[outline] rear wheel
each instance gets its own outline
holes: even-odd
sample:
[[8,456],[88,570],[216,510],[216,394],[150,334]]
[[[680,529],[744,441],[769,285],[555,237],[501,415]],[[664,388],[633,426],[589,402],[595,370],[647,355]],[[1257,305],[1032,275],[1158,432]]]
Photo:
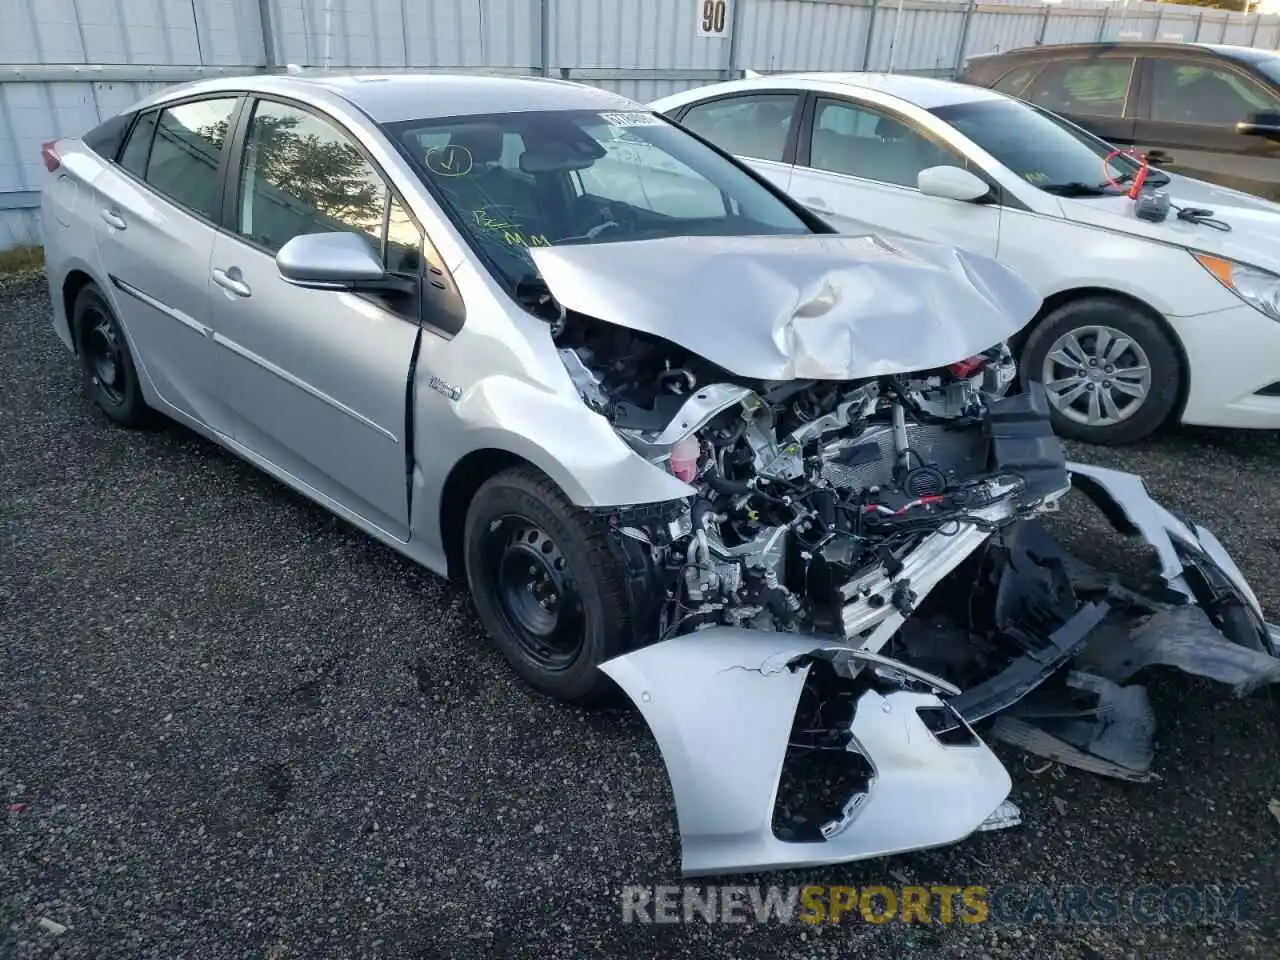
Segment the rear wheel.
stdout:
[[73,306],[72,317],[80,360],[89,397],[114,422],[130,427],[141,426],[148,421],[150,412],[143,398],[135,366],[122,329],[109,304],[98,287],[90,283],[80,291]]
[[606,698],[615,688],[598,665],[628,650],[632,633],[632,614],[626,583],[626,563],[601,520],[574,506],[551,480],[531,467],[506,470],[482,484],[469,506],[464,535],[466,573],[481,621],[509,663],[524,680],[543,693],[569,702],[594,703]]
[[1182,383],[1182,373],[1177,351],[1157,320],[1129,304],[1104,297],[1089,297],[1064,304],[1043,317],[1028,336],[1019,369],[1024,388],[1029,381],[1043,382],[1052,407],[1053,424],[1060,435],[1088,442],[1111,445],[1130,443],[1148,437],[1168,420],[1177,403]]

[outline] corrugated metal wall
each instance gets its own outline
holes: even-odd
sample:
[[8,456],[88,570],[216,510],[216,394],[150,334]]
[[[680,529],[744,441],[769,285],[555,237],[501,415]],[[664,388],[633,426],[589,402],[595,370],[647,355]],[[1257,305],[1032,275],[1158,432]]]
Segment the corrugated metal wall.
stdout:
[[1125,6],[1093,0],[1049,4],[1019,0],[905,0],[899,18],[897,0],[729,0],[725,30],[707,36],[699,30],[704,0],[0,0],[0,249],[38,241],[37,186],[41,181],[40,142],[84,131],[161,85],[216,73],[254,72],[294,64],[323,68],[470,68],[562,76],[604,86],[642,101],[751,70],[892,70],[949,76],[970,56],[1033,44],[1129,38],[1218,42],[1280,48],[1280,16],[1248,17],[1228,11],[1134,1]]

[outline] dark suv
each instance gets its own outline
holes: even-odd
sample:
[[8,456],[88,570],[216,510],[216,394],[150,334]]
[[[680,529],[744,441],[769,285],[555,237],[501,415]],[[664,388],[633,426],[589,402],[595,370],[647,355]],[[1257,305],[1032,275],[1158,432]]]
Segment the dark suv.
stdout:
[[1045,45],[970,58],[959,80],[1028,100],[1065,117],[1119,147],[1134,147],[1148,154],[1152,163],[1165,169],[1280,201],[1280,52],[1238,46],[1164,42],[1119,42],[1113,43]]

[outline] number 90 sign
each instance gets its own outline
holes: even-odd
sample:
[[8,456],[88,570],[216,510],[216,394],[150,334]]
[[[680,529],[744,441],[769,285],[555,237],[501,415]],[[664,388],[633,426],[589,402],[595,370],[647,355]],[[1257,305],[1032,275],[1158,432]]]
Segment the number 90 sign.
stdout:
[[729,23],[730,9],[730,0],[696,0],[699,12],[698,17],[698,36],[705,38],[720,38],[726,36]]

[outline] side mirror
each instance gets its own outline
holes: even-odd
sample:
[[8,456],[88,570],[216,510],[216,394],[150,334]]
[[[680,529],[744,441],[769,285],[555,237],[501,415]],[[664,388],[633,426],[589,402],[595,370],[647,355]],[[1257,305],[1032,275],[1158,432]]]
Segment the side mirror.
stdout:
[[281,277],[289,283],[302,287],[325,289],[381,289],[387,286],[387,277],[382,264],[364,235],[350,232],[329,232],[297,235],[283,245],[274,259]]
[[918,175],[918,188],[922,194],[966,202],[973,202],[981,199],[991,193],[988,184],[974,174],[960,167],[948,165],[941,165],[923,169]]
[[1280,139],[1280,111],[1270,110],[1251,114],[1243,121],[1236,125],[1236,132],[1243,135],[1267,137],[1273,139]]

